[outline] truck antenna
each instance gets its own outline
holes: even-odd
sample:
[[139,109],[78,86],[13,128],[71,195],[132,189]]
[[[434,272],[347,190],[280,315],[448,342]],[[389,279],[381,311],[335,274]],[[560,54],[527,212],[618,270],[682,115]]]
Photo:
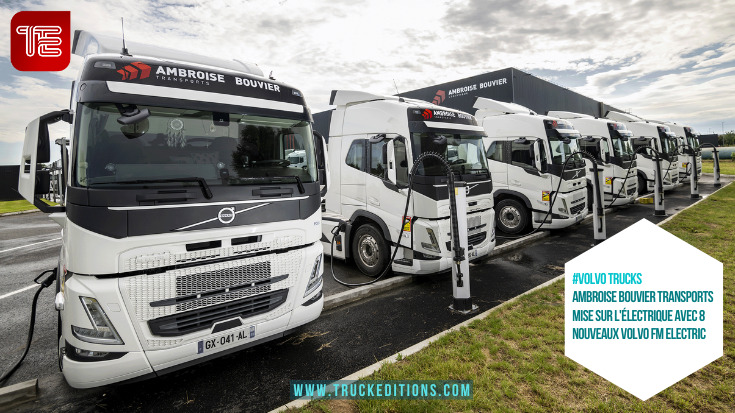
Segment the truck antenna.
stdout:
[[122,38],[123,47],[122,48],[121,54],[125,56],[130,56],[130,55],[125,45],[124,30],[124,19],[125,18],[121,17]]
[[396,88],[397,96],[398,96],[400,101],[403,101],[400,95],[400,93],[397,87],[397,85],[395,81],[395,79],[392,79],[394,84],[395,90]]

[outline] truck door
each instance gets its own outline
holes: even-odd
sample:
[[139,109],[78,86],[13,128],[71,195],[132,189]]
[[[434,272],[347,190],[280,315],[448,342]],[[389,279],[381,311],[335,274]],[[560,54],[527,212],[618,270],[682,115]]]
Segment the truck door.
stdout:
[[542,171],[547,162],[546,149],[542,141],[532,140],[525,140],[522,138],[510,142],[511,147],[510,154],[511,161],[508,169],[509,183],[515,190],[524,194],[530,201],[534,210],[547,212],[548,207],[548,202],[551,198],[552,182],[550,178],[550,174]]
[[493,185],[494,189],[508,189],[508,158],[510,151],[505,150],[509,143],[506,141],[496,140],[489,144],[487,151],[488,165],[493,181]]
[[367,163],[366,148],[367,142],[366,135],[342,137],[342,154],[345,154],[342,159],[339,166],[341,178],[341,214],[349,218],[356,210],[362,210],[366,209],[366,187],[365,189]]
[[[405,208],[406,196],[405,189],[408,185],[408,166],[405,139],[401,137],[395,139],[369,140],[368,172],[366,176],[367,200],[367,211],[377,215],[386,224],[391,235],[391,241],[396,241],[402,222],[402,218]],[[404,234],[404,240],[410,239],[409,234]],[[409,216],[413,210],[409,207]]]

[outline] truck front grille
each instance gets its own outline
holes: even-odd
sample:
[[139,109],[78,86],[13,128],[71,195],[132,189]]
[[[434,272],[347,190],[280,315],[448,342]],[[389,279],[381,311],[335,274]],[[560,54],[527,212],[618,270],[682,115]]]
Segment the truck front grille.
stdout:
[[[299,249],[214,263],[175,269],[157,274],[145,274],[121,278],[119,284],[131,319],[147,333],[150,329],[149,321],[182,314],[195,310],[207,310],[213,307],[259,296],[282,290],[287,291],[295,285],[304,266],[303,251]],[[269,310],[263,317],[267,320],[272,320],[290,311],[292,304],[287,303]],[[160,348],[170,345],[170,341],[161,336],[150,335],[147,339],[147,348]],[[259,312],[250,313],[250,317],[260,314]]]
[[210,328],[216,323],[237,317],[245,318],[269,312],[280,306],[286,301],[288,290],[280,290],[221,304],[159,318],[148,321],[148,325],[153,335],[164,337],[175,337]]
[[487,236],[487,232],[481,232],[481,233],[470,235],[468,238],[468,245],[471,246],[475,246],[480,244],[485,240]]
[[570,210],[571,215],[576,215],[582,211],[585,207],[585,203],[582,203],[571,207]]

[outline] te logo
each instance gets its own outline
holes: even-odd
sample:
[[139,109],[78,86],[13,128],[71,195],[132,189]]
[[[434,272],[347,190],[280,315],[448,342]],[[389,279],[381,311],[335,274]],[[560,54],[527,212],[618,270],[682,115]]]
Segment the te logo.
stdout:
[[23,11],[17,13],[12,17],[10,26],[11,50],[11,63],[18,71],[63,71],[70,63],[70,11]]

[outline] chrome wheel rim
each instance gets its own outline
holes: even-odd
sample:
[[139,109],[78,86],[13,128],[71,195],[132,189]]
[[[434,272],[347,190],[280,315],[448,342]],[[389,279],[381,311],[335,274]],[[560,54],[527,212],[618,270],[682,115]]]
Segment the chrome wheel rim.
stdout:
[[521,220],[521,216],[520,212],[516,207],[510,206],[506,206],[501,209],[499,214],[499,218],[502,225],[507,228],[511,229],[515,229],[519,225]]
[[358,246],[361,260],[367,267],[372,267],[376,266],[380,258],[378,244],[374,237],[370,235],[364,235],[359,238]]

